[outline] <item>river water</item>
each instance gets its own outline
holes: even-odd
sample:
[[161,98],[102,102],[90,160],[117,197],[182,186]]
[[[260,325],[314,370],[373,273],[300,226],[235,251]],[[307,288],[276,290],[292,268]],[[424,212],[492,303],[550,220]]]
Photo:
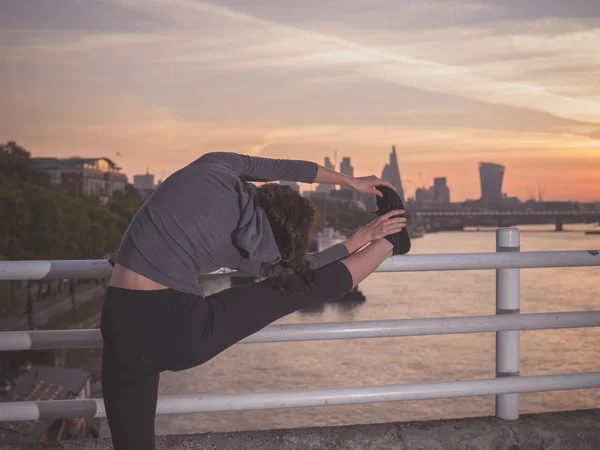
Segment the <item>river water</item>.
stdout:
[[[159,395],[219,393],[236,393],[310,388],[397,384],[431,381],[490,378],[495,376],[495,333],[476,334],[327,341],[236,345],[203,366],[177,373],[166,372],[161,377]],[[283,319],[279,323],[297,323],[495,314],[495,271],[455,271],[454,272],[384,273],[371,275],[360,287],[368,301],[351,310],[329,304],[322,313],[311,314],[296,313]],[[263,411],[157,416],[157,434],[320,426],[494,415],[494,396],[482,397],[345,406],[301,408]],[[521,375],[600,371],[598,352],[600,328],[521,332]],[[526,313],[600,309],[599,287],[600,267],[588,268],[526,269],[521,271],[521,312]],[[584,225],[567,225],[568,232],[556,233],[551,226],[521,227],[521,251],[600,249],[600,235],[583,235]],[[434,233],[413,241],[413,254],[495,251],[495,232],[474,231]],[[521,413],[600,407],[600,389],[521,395]],[[228,287],[226,280],[213,280],[209,289],[218,290]]]

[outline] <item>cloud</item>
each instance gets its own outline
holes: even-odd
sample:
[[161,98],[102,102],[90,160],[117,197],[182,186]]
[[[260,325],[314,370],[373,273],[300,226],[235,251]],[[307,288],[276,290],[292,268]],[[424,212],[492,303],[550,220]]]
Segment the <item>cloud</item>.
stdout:
[[[205,151],[226,150],[270,156],[299,157],[318,161],[335,150],[352,157],[359,171],[378,173],[391,145],[396,144],[407,167],[414,169],[421,162],[443,173],[446,164],[456,170],[481,158],[517,162],[532,171],[567,156],[591,163],[598,160],[600,109],[600,58],[596,45],[600,38],[600,19],[583,15],[553,14],[557,2],[536,11],[525,4],[522,16],[516,3],[462,0],[410,2],[346,0],[336,3],[309,0],[305,3],[229,0],[218,2],[179,0],[122,0],[102,3],[103,19],[94,22],[92,10],[78,27],[61,27],[57,18],[49,24],[38,18],[26,26],[0,30],[0,59],[5,101],[0,104],[0,137],[21,140],[37,154],[97,154],[121,151],[123,165],[130,174],[145,170],[147,161],[169,173]],[[126,16],[117,27],[110,25],[112,15]],[[127,27],[141,16],[144,26]]]
[[[241,38],[234,47],[207,53],[195,51],[178,53],[166,58],[165,62],[204,63],[223,68],[293,68],[316,69],[326,67],[336,67],[342,70],[351,70],[364,76],[406,86],[492,103],[542,111],[558,117],[596,123],[600,123],[600,101],[554,93],[534,80],[500,80],[493,78],[498,72],[498,67],[488,70],[439,62],[407,55],[389,48],[363,44],[358,41],[263,19],[244,12],[202,1],[176,0],[167,2],[160,0],[149,0],[139,1],[127,0],[127,5],[158,14],[164,14],[184,27],[200,22],[206,22],[208,16],[221,20],[226,30],[236,27]],[[545,51],[550,52],[563,52],[571,50],[576,43],[576,51],[589,57],[585,61],[590,65],[600,62],[600,57],[595,50],[600,34],[599,28],[550,38],[543,36],[520,35],[512,37],[512,48],[522,53]]]
[[[206,1],[176,0],[118,0],[118,6],[163,19],[160,31],[148,33],[109,33],[85,35],[56,42],[28,44],[20,49],[21,53],[31,57],[34,50],[49,57],[47,52],[97,52],[128,47],[143,64],[162,66],[185,64],[184,71],[192,65],[212,72],[241,70],[286,71],[314,71],[316,80],[321,76],[319,71],[333,69],[339,76],[352,75],[488,103],[534,110],[567,119],[600,124],[600,89],[590,79],[600,71],[600,55],[596,50],[600,37],[600,27],[574,30],[558,20],[542,22],[530,32],[507,33],[514,25],[499,23],[500,33],[494,35],[495,27],[457,28],[448,32],[428,30],[417,43],[406,33],[388,34],[386,39],[370,39],[352,31],[339,35],[281,23]],[[486,10],[491,7],[484,2],[453,1],[449,2],[426,1],[417,3],[419,9],[449,9]],[[12,47],[3,53],[5,57],[19,53],[19,48]],[[577,82],[579,70],[587,74],[585,83]],[[549,30],[562,27],[568,31],[550,34]],[[564,74],[567,67],[573,67],[573,74]]]

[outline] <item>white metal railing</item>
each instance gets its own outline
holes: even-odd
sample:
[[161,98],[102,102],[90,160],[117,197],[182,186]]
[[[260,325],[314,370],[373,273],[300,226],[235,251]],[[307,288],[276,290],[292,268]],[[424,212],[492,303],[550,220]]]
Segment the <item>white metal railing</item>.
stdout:
[[[576,312],[520,314],[413,319],[382,320],[343,322],[326,322],[306,324],[283,324],[271,325],[239,342],[241,343],[297,342],[302,341],[397,337],[510,331],[592,327],[600,326],[600,311],[582,311]],[[19,331],[0,332],[0,351],[10,351],[88,348],[102,347],[102,337],[99,329]]]
[[[581,251],[546,251],[511,253],[493,252],[446,254],[404,255],[390,258],[385,261],[377,268],[375,272],[410,272],[433,271],[476,270],[494,270],[514,268],[538,268],[600,266],[600,250]],[[104,278],[109,277],[112,271],[112,267],[107,260],[60,260],[56,261],[0,261],[0,280],[33,280],[71,278]],[[233,272],[215,275],[209,277],[228,276],[245,276],[243,272]]]
[[[329,323],[272,325],[245,339],[241,343],[253,343],[427,335],[486,332],[496,332],[496,378],[488,379],[434,382],[385,386],[372,386],[222,395],[178,395],[159,397],[157,414],[285,408],[309,406],[354,404],[375,402],[496,395],[496,416],[506,419],[519,418],[519,393],[600,387],[600,372],[521,377],[519,371],[519,344],[520,330],[533,330],[600,326],[600,311],[526,314],[520,314],[520,268],[600,266],[599,251],[520,252],[519,230],[515,228],[499,228],[497,232],[497,253],[426,255],[408,255],[388,259],[378,268],[378,272],[390,272],[493,269],[497,270],[496,285],[496,315],[484,316]],[[0,279],[92,278],[109,276],[112,268],[105,260],[91,261],[48,261],[0,262]],[[0,421],[50,419],[70,417],[105,417],[102,399],[28,402],[0,402]],[[0,351],[40,349],[95,347],[102,345],[100,330],[38,331],[0,332]]]
[[578,217],[583,216],[594,217],[600,217],[600,211],[593,210],[589,211],[582,210],[578,211],[521,211],[517,210],[509,211],[463,211],[457,210],[455,211],[420,211],[412,213],[416,216],[428,217],[433,216],[489,216],[535,216]]

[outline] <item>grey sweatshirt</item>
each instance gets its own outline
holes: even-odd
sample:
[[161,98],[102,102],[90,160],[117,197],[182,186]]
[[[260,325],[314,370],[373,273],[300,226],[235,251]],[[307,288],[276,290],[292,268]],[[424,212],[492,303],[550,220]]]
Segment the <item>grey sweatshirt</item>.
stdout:
[[[260,206],[257,194],[258,188],[250,181],[276,181],[281,180],[313,183],[319,167],[313,162],[252,157],[233,153],[208,153],[168,177],[147,200],[136,214],[122,239],[119,249],[109,260],[113,265],[117,263],[156,282],[181,292],[203,295],[198,277],[224,267],[243,271],[256,276],[265,276],[267,267],[280,262],[280,254],[265,213]],[[347,256],[347,248],[342,244],[336,244],[323,252],[307,256],[312,268],[318,268]]]

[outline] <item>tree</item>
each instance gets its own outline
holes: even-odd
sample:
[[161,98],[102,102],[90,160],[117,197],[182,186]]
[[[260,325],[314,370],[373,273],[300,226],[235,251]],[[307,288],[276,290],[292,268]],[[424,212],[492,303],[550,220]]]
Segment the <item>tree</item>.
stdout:
[[32,183],[50,188],[51,185],[49,176],[44,172],[37,170],[33,168],[29,152],[12,141],[4,145],[0,145],[0,186],[7,183],[15,183],[22,186],[25,183]]
[[12,141],[0,147],[0,233],[0,255],[9,260],[38,259],[71,259],[100,258],[116,250],[129,223],[144,201],[135,188],[128,184],[124,193],[115,195],[106,206],[102,206],[96,198],[76,197],[60,192],[58,188],[52,185],[47,174],[33,168],[29,152]]
[[29,210],[30,222],[27,235],[29,243],[28,247],[36,259],[56,259],[62,257],[62,245],[68,238],[68,231],[64,227],[64,212],[62,208],[60,196],[56,192],[34,184],[27,184],[24,189],[24,196],[27,202]]
[[31,221],[28,205],[22,191],[17,189],[12,189],[5,185],[0,185],[0,254],[9,259],[28,259],[32,257],[31,253],[28,249],[27,236]]

